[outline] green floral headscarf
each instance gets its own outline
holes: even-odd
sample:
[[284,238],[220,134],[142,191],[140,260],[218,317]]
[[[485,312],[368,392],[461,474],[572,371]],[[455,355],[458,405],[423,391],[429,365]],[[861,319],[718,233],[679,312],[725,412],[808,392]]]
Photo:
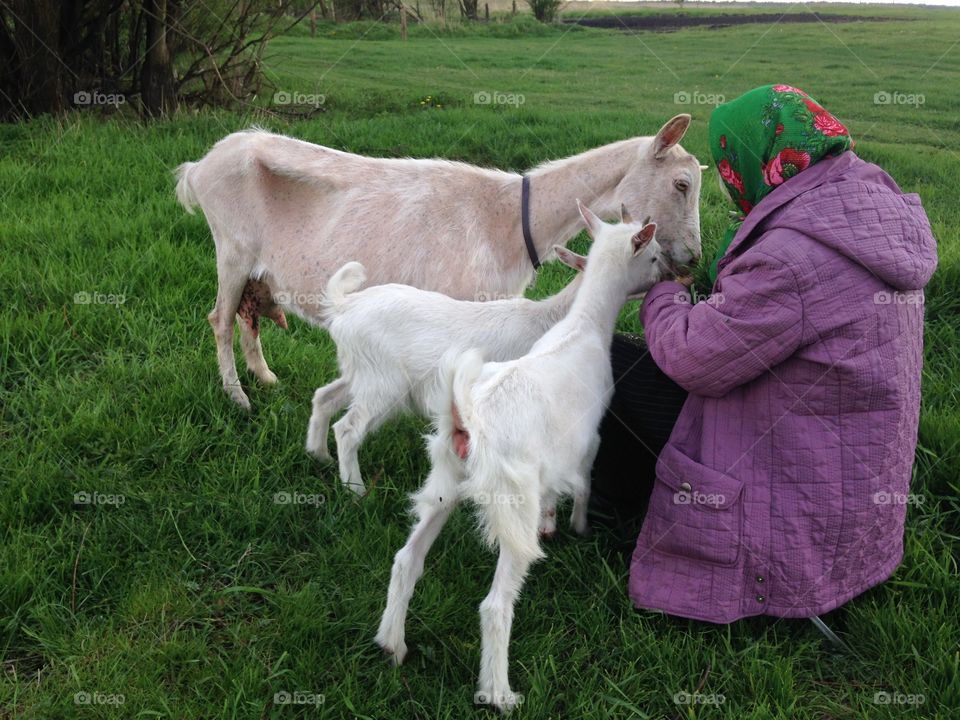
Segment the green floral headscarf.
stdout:
[[767,195],[784,182],[826,157],[839,155],[855,145],[846,127],[805,92],[789,85],[778,84],[759,87],[730,102],[718,106],[711,115],[709,126],[709,140],[711,152],[722,180],[741,216],[727,230],[718,252],[709,269],[710,281],[716,281],[718,263],[729,247],[745,216]]

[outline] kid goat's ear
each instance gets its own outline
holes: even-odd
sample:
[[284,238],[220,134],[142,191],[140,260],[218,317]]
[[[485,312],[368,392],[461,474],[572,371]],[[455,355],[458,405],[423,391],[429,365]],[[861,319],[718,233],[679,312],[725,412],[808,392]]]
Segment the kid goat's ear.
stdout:
[[654,238],[656,230],[656,223],[650,223],[646,225],[637,233],[632,238],[632,242],[635,256],[640,253],[649,245],[650,241]]
[[563,246],[555,245],[554,250],[561,262],[580,273],[585,269],[587,258],[574,252]]
[[592,212],[578,199],[577,202],[578,208],[586,226],[587,231],[591,238],[595,238],[596,233],[600,226],[602,221]]
[[655,136],[653,144],[654,157],[658,159],[662,158],[666,152],[680,141],[689,127],[692,117],[688,114],[679,114],[665,123]]

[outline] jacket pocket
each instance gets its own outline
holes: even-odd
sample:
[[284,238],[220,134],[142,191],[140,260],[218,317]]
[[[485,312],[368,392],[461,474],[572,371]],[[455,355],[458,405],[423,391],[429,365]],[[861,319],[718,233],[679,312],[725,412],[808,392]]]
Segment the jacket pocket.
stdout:
[[718,565],[729,566],[737,562],[742,542],[742,500],[743,482],[721,472],[696,462],[668,444],[662,452],[657,464],[657,478],[651,497],[643,530],[648,546],[660,553]]

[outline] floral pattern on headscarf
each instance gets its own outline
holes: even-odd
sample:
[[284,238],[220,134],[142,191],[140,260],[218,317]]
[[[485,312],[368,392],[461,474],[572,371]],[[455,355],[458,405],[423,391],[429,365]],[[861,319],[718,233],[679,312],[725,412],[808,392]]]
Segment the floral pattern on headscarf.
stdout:
[[788,180],[826,157],[838,156],[855,145],[845,125],[804,91],[790,85],[776,84],[757,88],[728,103],[718,106],[711,116],[709,128],[710,149],[723,183],[741,216],[727,231],[710,269],[711,280],[716,280],[718,262],[730,245],[745,216],[767,195]]

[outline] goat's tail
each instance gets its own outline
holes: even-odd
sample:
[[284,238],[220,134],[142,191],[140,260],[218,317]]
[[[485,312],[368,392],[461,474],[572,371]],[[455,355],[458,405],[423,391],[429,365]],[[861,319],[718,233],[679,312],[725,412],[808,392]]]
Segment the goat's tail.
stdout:
[[337,270],[328,281],[324,298],[322,316],[325,323],[329,321],[331,315],[335,314],[345,300],[347,295],[357,291],[366,281],[366,272],[364,267],[360,262],[352,261],[347,263]]
[[197,163],[193,162],[185,162],[178,166],[174,171],[177,179],[176,190],[176,197],[179,202],[189,214],[193,214],[195,208],[198,204],[198,199],[189,179],[189,174],[191,170]]
[[[474,410],[473,399],[471,390],[481,373],[484,361],[480,351],[476,349],[471,349],[464,351],[452,349],[446,352],[441,359],[441,373],[443,385],[446,389],[445,395],[449,400],[448,407],[451,409],[445,409],[445,414],[449,414],[452,410],[451,406],[455,406],[465,428],[469,429],[474,426]],[[452,416],[450,421],[452,429]]]
[[489,444],[485,445],[474,404],[474,388],[480,377],[484,363],[479,349],[471,349],[464,352],[453,349],[447,351],[441,359],[441,381],[446,389],[447,402],[438,419],[438,432],[430,441],[441,445],[449,443],[453,430],[453,409],[459,414],[462,427],[469,433],[469,457],[474,463],[460,491],[478,503],[477,519],[484,538],[489,547],[506,546],[519,557],[533,562],[544,556],[539,544],[537,529],[539,502],[534,502],[539,489],[529,479],[538,477],[538,467],[505,460]]

